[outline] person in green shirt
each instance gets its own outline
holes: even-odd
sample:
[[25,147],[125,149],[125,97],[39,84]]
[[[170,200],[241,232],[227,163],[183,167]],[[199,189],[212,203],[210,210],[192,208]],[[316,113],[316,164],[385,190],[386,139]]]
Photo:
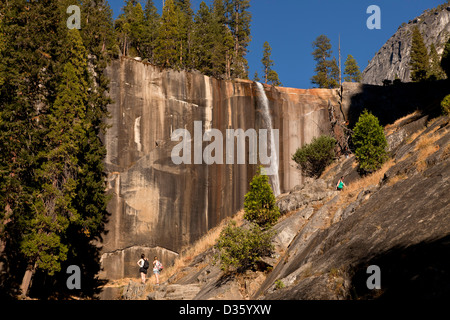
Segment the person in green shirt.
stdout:
[[344,180],[344,179],[343,175],[339,180],[336,186],[336,190],[341,191],[342,191],[345,186],[345,184],[343,180]]

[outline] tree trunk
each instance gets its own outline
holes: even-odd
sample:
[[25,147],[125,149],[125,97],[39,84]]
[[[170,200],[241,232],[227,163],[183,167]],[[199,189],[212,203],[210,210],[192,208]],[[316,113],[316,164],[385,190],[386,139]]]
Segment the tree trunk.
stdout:
[[29,265],[26,270],[23,278],[22,283],[20,287],[21,291],[21,297],[26,297],[30,286],[32,281],[32,278],[36,270],[36,263],[33,265]]
[[266,65],[265,70],[265,84],[267,84],[268,78],[268,68]]

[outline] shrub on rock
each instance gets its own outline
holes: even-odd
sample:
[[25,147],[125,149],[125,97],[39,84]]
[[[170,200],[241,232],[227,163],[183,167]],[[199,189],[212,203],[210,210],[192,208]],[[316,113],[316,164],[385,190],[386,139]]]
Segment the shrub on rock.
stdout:
[[332,163],[335,157],[335,152],[336,140],[332,137],[324,135],[317,138],[313,138],[312,142],[298,149],[292,158],[300,167],[304,172],[307,176],[316,178],[320,176],[327,166]]
[[379,123],[378,118],[366,110],[364,110],[355,126],[352,138],[355,148],[355,157],[359,165],[359,169],[361,173],[370,173],[378,170],[387,159],[387,141],[385,136],[383,127]]

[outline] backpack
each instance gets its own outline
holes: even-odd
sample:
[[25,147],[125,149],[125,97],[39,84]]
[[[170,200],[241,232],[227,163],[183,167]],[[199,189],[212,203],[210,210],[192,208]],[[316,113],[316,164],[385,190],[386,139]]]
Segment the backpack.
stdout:
[[149,261],[145,259],[144,261],[143,268],[147,270],[149,267]]

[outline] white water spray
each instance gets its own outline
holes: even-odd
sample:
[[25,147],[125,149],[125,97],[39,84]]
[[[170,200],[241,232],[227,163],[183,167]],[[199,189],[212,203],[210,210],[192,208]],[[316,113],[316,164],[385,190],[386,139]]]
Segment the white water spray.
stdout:
[[269,103],[262,83],[256,82],[258,92],[258,96],[261,109],[262,113],[263,122],[265,127],[269,133],[269,141],[268,148],[267,152],[270,152],[273,162],[270,167],[274,169],[275,174],[269,176],[269,180],[271,184],[273,192],[276,198],[281,193],[280,189],[279,176],[279,165],[278,156],[276,152],[274,134],[272,128],[272,121],[271,116],[269,110]]

